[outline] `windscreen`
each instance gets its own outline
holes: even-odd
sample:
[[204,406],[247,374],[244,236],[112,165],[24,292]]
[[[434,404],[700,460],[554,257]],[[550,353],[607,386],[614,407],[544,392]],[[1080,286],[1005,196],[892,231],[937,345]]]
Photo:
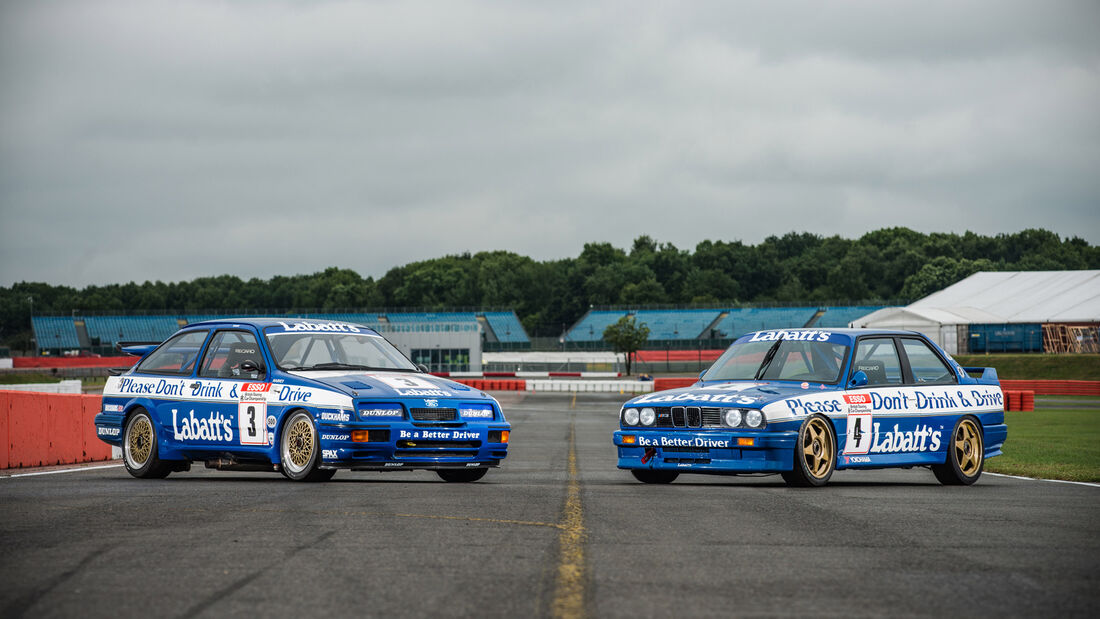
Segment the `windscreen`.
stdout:
[[828,332],[820,332],[823,336],[810,339],[757,339],[746,338],[732,345],[703,376],[703,380],[776,380],[836,384],[840,379],[840,374],[850,347],[839,338],[830,338]]
[[[265,336],[276,364],[281,370],[386,370],[417,371],[417,367],[398,350],[382,337],[364,328],[359,332],[286,328],[281,326],[265,328]],[[311,324],[310,326],[328,326]]]

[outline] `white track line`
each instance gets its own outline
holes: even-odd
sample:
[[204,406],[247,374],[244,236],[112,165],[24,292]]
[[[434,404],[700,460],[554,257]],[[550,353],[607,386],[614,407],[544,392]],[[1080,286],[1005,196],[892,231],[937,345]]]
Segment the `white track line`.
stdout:
[[1067,480],[1062,480],[1039,478],[1035,478],[1020,476],[992,473],[988,471],[983,474],[1022,480],[1037,481],[1042,481],[1078,485],[1100,488],[1100,484],[1096,483],[1071,481]]
[[0,472],[0,477],[16,478],[17,477],[36,476],[85,471],[105,469],[118,467],[123,465],[120,463],[111,465],[88,467],[84,467],[45,471],[4,475]]

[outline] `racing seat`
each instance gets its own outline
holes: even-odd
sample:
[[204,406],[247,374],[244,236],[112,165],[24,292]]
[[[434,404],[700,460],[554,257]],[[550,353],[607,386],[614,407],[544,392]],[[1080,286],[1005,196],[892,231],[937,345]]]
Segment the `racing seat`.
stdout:
[[879,361],[869,360],[864,360],[856,364],[856,371],[862,371],[867,375],[868,381],[867,385],[881,385],[888,384],[888,380],[886,374],[883,363]]
[[[248,344],[235,344],[227,356],[225,361],[218,371],[218,376],[224,378],[228,378],[243,377],[240,368],[244,362],[249,361],[258,367],[261,365],[260,358],[260,354],[257,346]],[[258,378],[258,372],[252,372],[251,378]]]

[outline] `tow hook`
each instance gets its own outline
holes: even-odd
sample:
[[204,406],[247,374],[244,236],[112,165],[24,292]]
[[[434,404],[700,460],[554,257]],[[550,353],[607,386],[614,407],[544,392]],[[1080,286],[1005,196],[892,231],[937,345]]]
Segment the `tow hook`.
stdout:
[[656,455],[656,447],[648,447],[645,451],[640,463],[645,464]]

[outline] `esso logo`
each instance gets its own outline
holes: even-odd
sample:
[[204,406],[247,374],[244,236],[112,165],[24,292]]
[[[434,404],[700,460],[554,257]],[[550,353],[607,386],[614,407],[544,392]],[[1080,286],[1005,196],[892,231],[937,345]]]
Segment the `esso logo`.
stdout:
[[244,390],[246,392],[267,392],[270,388],[272,384],[266,383],[249,383],[245,385]]
[[847,394],[843,396],[846,402],[850,404],[871,404],[870,396],[866,394]]

